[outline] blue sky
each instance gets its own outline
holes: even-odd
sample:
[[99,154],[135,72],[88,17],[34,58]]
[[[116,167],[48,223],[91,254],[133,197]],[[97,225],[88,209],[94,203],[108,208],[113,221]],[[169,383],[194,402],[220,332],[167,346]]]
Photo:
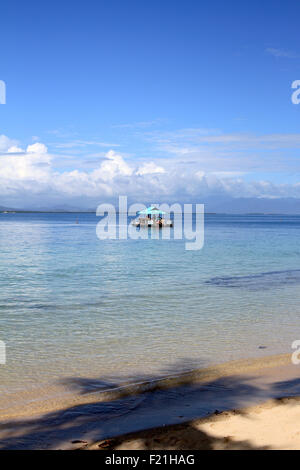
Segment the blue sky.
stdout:
[[153,193],[157,199],[196,199],[227,194],[233,197],[300,197],[300,106],[291,102],[291,83],[300,78],[299,15],[300,3],[295,1],[210,2],[157,0],[145,1],[128,0],[92,1],[4,1],[1,5],[1,46],[0,79],[5,81],[7,88],[7,101],[0,109],[0,205],[56,206],[66,204],[85,207],[113,198],[120,192],[149,199]]

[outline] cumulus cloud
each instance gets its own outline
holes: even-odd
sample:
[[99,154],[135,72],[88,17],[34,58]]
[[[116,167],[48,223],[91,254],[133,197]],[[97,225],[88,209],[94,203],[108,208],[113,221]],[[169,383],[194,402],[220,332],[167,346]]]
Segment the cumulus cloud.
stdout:
[[0,195],[4,188],[10,188],[11,192],[14,188],[18,189],[24,183],[31,181],[33,188],[35,184],[40,185],[50,178],[51,157],[47,152],[47,148],[42,144],[35,144],[28,147],[26,152],[24,152],[18,147],[13,146],[8,148],[6,154],[0,157],[0,178],[1,184],[0,191]]
[[24,151],[23,149],[15,145],[14,145],[10,147],[9,147],[7,151],[7,153],[23,153]]
[[59,171],[55,165],[56,156],[49,153],[46,145],[40,142],[29,145],[24,152],[17,142],[0,135],[0,205],[20,208],[55,207],[71,206],[81,208],[91,208],[104,201],[115,199],[121,194],[140,202],[152,200],[163,202],[182,201],[200,202],[207,197],[250,197],[259,198],[300,197],[300,183],[290,184],[276,184],[264,180],[248,182],[244,178],[244,172],[226,168],[226,161],[218,172],[214,169],[208,170],[203,167],[201,159],[181,160],[176,158],[163,160],[158,158],[150,161],[136,161],[111,150],[90,170],[81,170],[77,168]]
[[35,144],[29,145],[28,146],[26,151],[27,153],[42,154],[46,154],[48,151],[47,147],[42,143],[36,142]]
[[165,169],[162,167],[157,165],[153,162],[148,162],[150,163],[145,163],[140,167],[139,168],[136,173],[138,175],[143,175],[159,173],[165,173]]
[[18,143],[14,140],[10,139],[6,136],[4,135],[0,135],[0,152],[3,153],[7,152],[9,148],[16,145]]
[[92,176],[94,180],[98,178],[102,179],[104,181],[110,181],[118,177],[123,176],[127,177],[133,175],[133,170],[125,161],[122,156],[116,153],[111,149],[106,155],[106,160],[102,162],[99,168],[93,171]]

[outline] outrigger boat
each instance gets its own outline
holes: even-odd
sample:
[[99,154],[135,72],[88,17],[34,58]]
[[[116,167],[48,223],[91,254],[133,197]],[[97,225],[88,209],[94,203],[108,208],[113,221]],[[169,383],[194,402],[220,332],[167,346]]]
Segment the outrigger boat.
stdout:
[[173,221],[165,218],[166,212],[163,211],[154,206],[152,206],[139,212],[138,211],[139,217],[131,222],[133,226],[142,227],[173,227]]

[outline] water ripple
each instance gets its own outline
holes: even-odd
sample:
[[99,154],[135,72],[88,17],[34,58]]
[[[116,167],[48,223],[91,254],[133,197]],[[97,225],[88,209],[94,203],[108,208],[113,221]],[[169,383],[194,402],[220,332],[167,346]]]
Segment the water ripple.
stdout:
[[275,288],[282,287],[286,285],[295,284],[300,284],[300,270],[285,270],[283,271],[264,272],[256,274],[243,276],[215,277],[205,282],[205,284],[221,287],[230,288],[240,288],[250,290],[258,290]]

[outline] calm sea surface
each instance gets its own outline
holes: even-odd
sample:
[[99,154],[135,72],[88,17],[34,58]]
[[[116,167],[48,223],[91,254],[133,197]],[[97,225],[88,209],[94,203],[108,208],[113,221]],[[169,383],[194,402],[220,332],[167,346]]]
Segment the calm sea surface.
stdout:
[[68,377],[94,377],[112,380],[134,379],[146,376],[153,377],[246,357],[256,357],[291,351],[291,343],[300,337],[300,216],[253,216],[205,215],[205,247],[199,251],[185,251],[185,241],[133,240],[99,241],[96,235],[96,226],[99,219],[93,214],[0,214],[0,340],[5,341],[7,348],[7,365],[0,365],[1,391],[10,392],[41,384],[53,383]]

